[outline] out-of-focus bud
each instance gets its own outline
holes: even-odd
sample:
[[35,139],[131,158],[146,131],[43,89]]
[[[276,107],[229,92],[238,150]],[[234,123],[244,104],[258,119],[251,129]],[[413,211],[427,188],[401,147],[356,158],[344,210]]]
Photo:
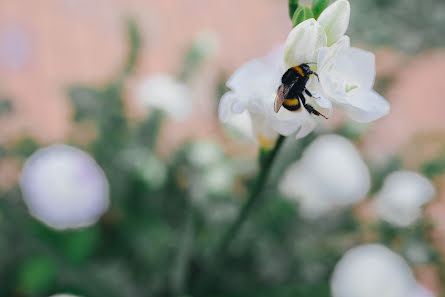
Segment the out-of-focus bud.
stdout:
[[290,198],[299,201],[301,208],[301,215],[307,218],[316,218],[332,210],[342,208],[357,203],[365,198],[370,188],[370,176],[369,171],[360,154],[353,144],[345,138],[337,135],[326,135],[320,137],[308,146],[299,162],[293,164],[287,170],[279,187],[281,192]]
[[165,74],[155,74],[147,77],[140,82],[135,91],[136,92],[135,97],[145,107],[158,109],[166,113],[171,118],[175,120],[185,120],[191,111],[192,103],[191,95],[188,87],[184,84],[176,79],[172,76]]
[[415,172],[407,171],[398,171],[389,175],[385,180],[382,188],[374,200],[378,216],[383,220],[397,227],[406,227],[415,223],[422,215],[422,206],[434,198],[435,192],[433,184],[425,177]]
[[32,216],[55,229],[79,228],[94,224],[109,207],[109,185],[104,173],[94,160],[86,153],[76,148],[64,145],[55,145],[36,151],[26,162],[21,172],[20,184],[24,200]]
[[413,296],[418,286],[410,268],[403,258],[382,245],[376,244],[366,244],[350,249],[342,258],[335,267],[331,282],[331,291],[333,297],[373,297],[377,296],[388,297],[400,297]]

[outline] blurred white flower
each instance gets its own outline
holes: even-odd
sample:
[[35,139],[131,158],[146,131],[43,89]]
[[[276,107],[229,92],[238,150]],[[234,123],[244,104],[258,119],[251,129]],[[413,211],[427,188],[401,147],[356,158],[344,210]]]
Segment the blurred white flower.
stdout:
[[410,297],[435,297],[433,293],[421,285],[419,283],[409,296]]
[[32,216],[43,222],[54,229],[80,228],[94,224],[107,209],[109,205],[109,185],[104,173],[94,160],[86,153],[76,148],[64,145],[54,145],[37,151],[25,162],[20,179],[20,184],[25,202]]
[[233,118],[233,114],[242,114],[244,113],[250,117],[253,133],[261,144],[266,147],[273,143],[279,134],[287,136],[293,133],[297,132],[297,138],[303,137],[312,131],[315,126],[315,121],[304,108],[297,112],[291,112],[285,109],[281,109],[278,113],[274,113],[274,102],[284,69],[282,62],[282,50],[278,49],[262,59],[256,59],[249,62],[237,70],[228,80],[227,85],[231,90],[222,96],[219,106],[219,118],[223,123],[230,122]]
[[290,198],[299,201],[302,215],[307,218],[316,218],[324,214],[330,210],[341,208],[357,203],[365,198],[370,188],[370,176],[369,171],[360,154],[353,144],[345,138],[337,135],[326,135],[318,138],[308,146],[303,155],[302,159],[288,168],[279,186],[280,191]]
[[388,103],[385,99],[372,89],[374,82],[376,73],[375,68],[375,57],[373,53],[356,48],[351,48],[349,37],[343,35],[334,45],[320,49],[317,61],[318,72],[320,79],[320,83],[314,82],[313,86],[318,94],[330,100],[345,111],[348,116],[357,121],[362,122],[367,122],[375,120],[387,114],[390,108]]
[[170,117],[175,120],[183,120],[190,114],[192,102],[190,91],[187,86],[173,77],[167,74],[158,74],[149,76],[142,80],[136,88],[136,99],[144,106],[158,109],[166,113]]
[[316,63],[319,51],[321,48],[332,45],[342,37],[348,28],[350,15],[350,8],[349,1],[345,0],[338,0],[326,8],[319,17],[317,21],[313,18],[304,21],[292,29],[286,41],[284,49],[284,61],[286,69],[304,63]]
[[80,296],[69,294],[65,294],[66,293],[62,294],[56,294],[49,297],[78,297]]
[[410,268],[403,258],[382,245],[376,244],[365,244],[349,249],[336,265],[331,280],[331,292],[333,297],[399,297],[416,296],[414,294],[417,289],[417,284],[413,274]]
[[377,194],[375,200],[376,210],[379,217],[389,223],[399,227],[406,227],[415,223],[422,216],[422,206],[434,198],[435,194],[435,189],[432,183],[425,177],[415,172],[407,171],[398,171],[389,175],[385,180],[381,190]]
[[221,148],[216,142],[210,141],[200,140],[202,141],[196,141],[190,144],[187,156],[188,161],[195,166],[200,167],[209,167],[220,161],[224,157],[224,153]]
[[229,164],[220,162],[220,163],[208,168],[204,174],[202,183],[205,188],[207,193],[215,195],[221,195],[230,192],[232,188],[235,176],[233,168]]

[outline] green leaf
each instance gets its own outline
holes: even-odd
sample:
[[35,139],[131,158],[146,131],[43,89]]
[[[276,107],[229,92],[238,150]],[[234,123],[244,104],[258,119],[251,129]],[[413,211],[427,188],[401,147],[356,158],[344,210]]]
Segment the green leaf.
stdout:
[[18,285],[19,289],[23,291],[27,295],[39,295],[51,288],[55,279],[56,275],[56,264],[51,258],[44,256],[39,257],[33,257],[28,259],[19,270],[18,281]]
[[99,90],[90,87],[80,86],[73,86],[68,91],[68,95],[71,100],[73,106],[75,111],[75,116],[74,114],[75,121],[90,120],[97,120],[98,115],[100,115],[102,108],[101,99],[101,95]]
[[317,19],[325,8],[328,6],[329,2],[329,0],[314,0],[312,5],[312,9],[314,16],[315,19]]
[[445,157],[443,156],[439,156],[441,157],[431,160],[430,160],[421,165],[420,171],[426,176],[431,179],[442,175],[445,174]]
[[295,11],[295,12],[292,18],[292,22],[294,27],[298,25],[300,23],[308,19],[313,18],[313,14],[310,8],[309,7],[301,6]]
[[67,231],[60,236],[60,245],[64,255],[73,263],[84,263],[90,257],[97,245],[99,236],[97,228],[91,227],[93,228],[83,229],[79,230]]
[[11,113],[12,113],[13,109],[12,103],[10,102],[12,101],[6,98],[0,98],[0,116],[7,115]]
[[128,19],[126,23],[127,36],[129,47],[129,51],[124,66],[124,74],[130,74],[134,69],[138,61],[140,54],[140,50],[142,46],[142,37],[139,29],[136,22],[132,19]]
[[288,2],[289,12],[289,16],[291,20],[293,16],[298,7],[298,0],[289,0]]

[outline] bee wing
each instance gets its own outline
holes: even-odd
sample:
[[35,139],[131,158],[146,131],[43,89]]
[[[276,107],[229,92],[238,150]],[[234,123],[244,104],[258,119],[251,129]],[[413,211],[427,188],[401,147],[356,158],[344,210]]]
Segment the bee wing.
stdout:
[[283,83],[278,89],[274,104],[274,110],[277,114],[283,104],[286,95],[288,91],[288,89]]

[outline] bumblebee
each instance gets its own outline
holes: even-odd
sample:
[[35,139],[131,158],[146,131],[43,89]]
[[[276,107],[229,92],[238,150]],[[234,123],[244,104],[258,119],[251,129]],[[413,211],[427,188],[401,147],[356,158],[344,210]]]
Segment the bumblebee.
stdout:
[[316,98],[307,90],[306,85],[311,75],[314,74],[318,78],[318,74],[312,71],[307,64],[303,64],[289,68],[283,75],[281,80],[282,84],[279,86],[275,100],[274,107],[274,111],[277,113],[282,106],[290,111],[297,111],[304,107],[309,113],[317,116],[321,116],[327,119],[327,117],[322,114],[311,105],[306,103],[306,99],[303,93],[313,98]]

